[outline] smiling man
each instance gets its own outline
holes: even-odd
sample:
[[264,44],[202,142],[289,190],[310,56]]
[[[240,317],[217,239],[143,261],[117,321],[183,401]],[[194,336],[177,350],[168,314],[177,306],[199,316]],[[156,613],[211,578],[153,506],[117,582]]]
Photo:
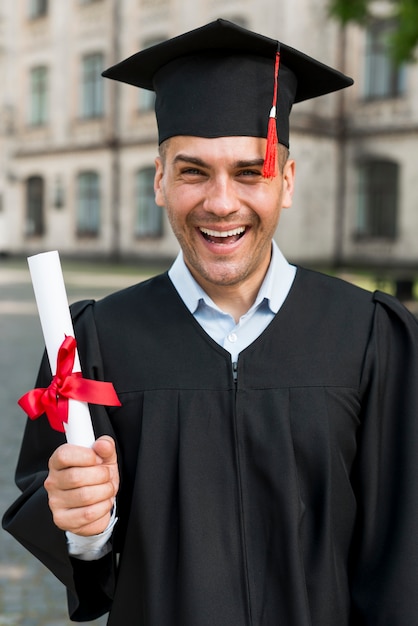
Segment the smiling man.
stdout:
[[[161,157],[157,159],[155,185],[157,204],[166,208],[172,228],[180,244],[185,262],[193,277],[218,306],[231,315],[237,323],[240,317],[246,313],[255,300],[270,263],[273,236],[283,207],[290,207],[292,199],[295,163],[284,158],[276,177],[272,179],[263,177],[263,169],[266,140],[258,137],[221,137],[217,139],[185,136],[177,136],[166,141]],[[279,152],[287,155],[287,149],[280,145]]]
[[[418,526],[418,323],[396,300],[382,293],[368,293],[343,282],[288,264],[273,240],[281,210],[291,206],[296,165],[289,157],[289,114],[293,103],[346,87],[352,80],[283,44],[221,20],[133,55],[105,72],[105,76],[155,91],[160,148],[156,161],[155,192],[157,204],[164,207],[182,250],[169,272],[98,301],[79,303],[72,308],[84,376],[114,382],[122,407],[91,407],[97,440],[91,450],[65,444],[61,434],[50,430],[46,419],[28,421],[16,476],[23,494],[4,516],[4,526],[59,577],[68,589],[70,615],[77,621],[90,620],[108,611],[110,626],[411,626],[417,620]],[[51,375],[44,361],[37,385],[47,386]]]

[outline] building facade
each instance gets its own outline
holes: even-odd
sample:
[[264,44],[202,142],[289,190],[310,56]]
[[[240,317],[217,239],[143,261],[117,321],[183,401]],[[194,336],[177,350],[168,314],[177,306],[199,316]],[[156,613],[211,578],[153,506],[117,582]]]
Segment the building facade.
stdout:
[[137,50],[220,17],[281,40],[355,77],[355,87],[295,106],[291,119],[291,154],[297,161],[297,185],[293,208],[283,213],[277,235],[279,245],[292,261],[311,264],[365,264],[406,267],[418,266],[418,212],[415,206],[418,190],[415,156],[418,146],[418,66],[395,68],[388,58],[385,35],[391,26],[390,3],[376,2],[376,18],[367,30],[351,27],[344,30],[327,18],[327,0],[204,0],[95,0],[0,0],[0,71],[4,81],[0,95],[0,253],[27,254],[57,248],[65,255],[108,257],[172,258],[178,250],[163,210],[155,206],[153,192],[153,170],[157,147],[152,93],[103,79],[100,71]]

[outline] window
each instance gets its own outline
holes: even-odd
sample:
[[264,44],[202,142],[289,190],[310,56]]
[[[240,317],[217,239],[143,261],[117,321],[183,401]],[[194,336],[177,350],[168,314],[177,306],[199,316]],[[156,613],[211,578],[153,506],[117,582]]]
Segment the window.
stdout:
[[38,176],[28,177],[26,184],[26,226],[25,231],[27,236],[42,236],[44,233],[44,179]]
[[48,0],[28,0],[28,8],[29,18],[33,19],[47,15],[48,7]]
[[138,237],[162,237],[162,211],[161,207],[157,206],[155,202],[154,189],[154,168],[150,167],[141,170],[137,172],[136,181],[136,204],[135,235]]
[[366,57],[365,76],[364,95],[366,99],[390,98],[399,96],[403,94],[405,90],[405,79],[406,73],[405,66],[397,66],[390,56],[388,38],[394,27],[393,21],[376,21],[368,30],[366,36]]
[[93,53],[85,56],[82,61],[82,74],[81,97],[80,109],[82,118],[88,118],[99,117],[103,115],[103,81],[101,74],[103,67],[103,55],[100,53]]
[[30,73],[29,120],[29,124],[35,126],[43,125],[47,122],[48,112],[48,69],[43,66],[39,66],[32,69]]
[[398,196],[399,167],[397,163],[385,160],[370,160],[359,164],[357,230],[357,237],[395,239],[396,231]]
[[77,235],[83,237],[97,237],[99,233],[100,221],[100,182],[99,175],[95,172],[92,171],[88,172],[83,172],[78,175],[77,188]]

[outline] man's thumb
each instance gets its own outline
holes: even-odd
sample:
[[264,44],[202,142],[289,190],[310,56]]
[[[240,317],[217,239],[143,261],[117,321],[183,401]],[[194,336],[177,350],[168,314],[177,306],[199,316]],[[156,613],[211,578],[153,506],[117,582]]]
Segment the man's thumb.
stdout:
[[113,438],[107,435],[104,435],[97,439],[93,445],[93,449],[97,455],[102,459],[102,463],[106,464],[117,463],[116,447]]

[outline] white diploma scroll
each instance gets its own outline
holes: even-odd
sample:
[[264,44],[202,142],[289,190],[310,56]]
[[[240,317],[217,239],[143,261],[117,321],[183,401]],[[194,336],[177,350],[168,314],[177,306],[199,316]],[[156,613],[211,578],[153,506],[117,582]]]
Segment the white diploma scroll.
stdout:
[[[28,257],[28,262],[39,315],[45,343],[52,374],[56,374],[57,358],[59,349],[66,336],[75,337],[58,251],[52,251]],[[95,438],[88,403],[76,400],[68,399],[68,422],[64,424],[65,432],[68,443],[89,447],[93,445]],[[81,371],[79,356],[76,350],[73,372]]]

